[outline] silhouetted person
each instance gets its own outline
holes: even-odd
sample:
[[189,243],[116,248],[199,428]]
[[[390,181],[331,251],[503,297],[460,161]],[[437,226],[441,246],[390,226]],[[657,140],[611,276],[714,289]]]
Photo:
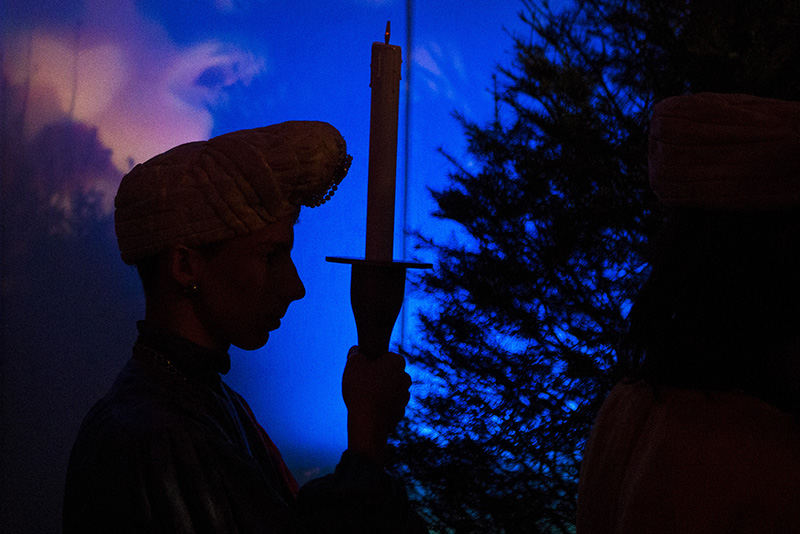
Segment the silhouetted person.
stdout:
[[135,167],[123,178],[115,200],[115,224],[122,260],[137,267],[144,286],[147,310],[130,360],[107,395],[96,404],[85,419],[70,457],[64,505],[65,533],[180,532],[250,533],[285,532],[421,532],[417,516],[409,509],[404,487],[384,473],[381,462],[388,434],[403,416],[410,384],[401,356],[388,353],[373,361],[351,349],[343,375],[343,396],[348,409],[348,447],[334,473],[299,488],[275,447],[256,420],[246,402],[220,379],[230,366],[229,345],[251,350],[263,346],[292,301],[303,298],[305,291],[291,258],[293,230],[301,205],[314,206],[326,201],[346,174],[351,159],[338,130],[322,122],[288,122],[266,127],[229,133],[204,142],[184,144]]
[[702,94],[669,98],[656,106],[650,129],[650,182],[658,197],[672,212],[650,275],[629,315],[629,331],[618,355],[627,365],[629,378],[616,386],[601,408],[585,451],[580,481],[577,525],[579,534],[608,533],[800,533],[800,288],[800,104],[741,95]]

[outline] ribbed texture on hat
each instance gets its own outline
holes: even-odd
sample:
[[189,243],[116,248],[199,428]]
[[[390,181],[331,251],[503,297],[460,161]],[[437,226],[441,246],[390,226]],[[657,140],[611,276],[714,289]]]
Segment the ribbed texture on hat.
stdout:
[[736,94],[701,93],[669,98],[656,104],[651,123],[649,142],[649,174],[651,186],[661,201],[668,206],[698,207],[721,209],[770,209],[800,205],[800,103]]
[[316,206],[326,201],[346,174],[351,158],[347,155],[345,140],[331,124],[315,121],[291,121],[270,126],[233,132],[204,141],[181,145],[136,166],[123,178],[115,199],[115,226],[122,259],[129,265],[177,244],[196,246],[223,240],[257,231],[302,206]]

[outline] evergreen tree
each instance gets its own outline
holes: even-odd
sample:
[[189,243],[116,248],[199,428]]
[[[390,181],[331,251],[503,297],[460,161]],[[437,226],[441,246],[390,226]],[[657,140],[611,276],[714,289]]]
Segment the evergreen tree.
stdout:
[[613,355],[632,300],[646,275],[651,242],[664,218],[647,183],[647,127],[653,104],[665,96],[702,91],[737,92],[800,100],[800,81],[795,68],[800,58],[800,3],[775,0],[737,3],[693,0],[576,0],[551,10],[546,1],[525,1],[520,15],[531,34],[515,38],[512,63],[499,69],[501,87],[495,90],[496,118],[484,126],[459,117],[468,141],[469,165],[447,155],[453,167],[448,188],[433,193],[438,206],[435,216],[456,223],[462,232],[456,242],[438,243],[421,238],[439,256],[435,269],[421,277],[422,287],[434,305],[420,314],[424,340],[407,358],[428,376],[419,401],[396,441],[397,470],[412,482],[420,508],[435,530],[443,532],[572,532],[581,452],[597,409],[612,385],[625,373]]

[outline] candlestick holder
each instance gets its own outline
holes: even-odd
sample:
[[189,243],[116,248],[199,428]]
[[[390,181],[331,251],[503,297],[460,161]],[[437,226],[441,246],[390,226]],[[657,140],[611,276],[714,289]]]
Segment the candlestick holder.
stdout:
[[430,268],[433,264],[401,261],[386,261],[338,257],[326,257],[326,261],[351,265],[351,285],[350,289],[351,305],[357,328],[358,344],[360,351],[369,357],[376,358],[388,351],[391,334],[404,299],[406,272],[408,268]]

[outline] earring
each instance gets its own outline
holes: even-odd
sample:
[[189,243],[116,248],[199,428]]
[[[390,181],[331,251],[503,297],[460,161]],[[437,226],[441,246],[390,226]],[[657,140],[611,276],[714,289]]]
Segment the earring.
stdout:
[[199,293],[199,285],[194,281],[189,283],[189,285],[183,288],[183,293],[188,297],[196,297]]

